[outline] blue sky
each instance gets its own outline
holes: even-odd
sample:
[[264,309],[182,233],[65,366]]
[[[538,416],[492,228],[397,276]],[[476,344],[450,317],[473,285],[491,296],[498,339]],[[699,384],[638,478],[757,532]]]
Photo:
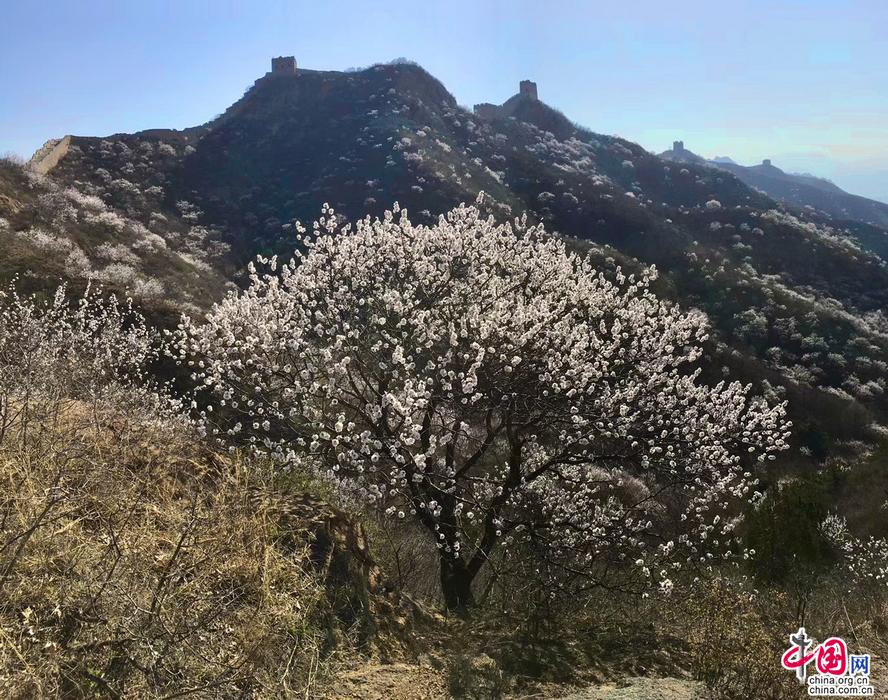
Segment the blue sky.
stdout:
[[506,100],[524,77],[538,82],[540,98],[595,131],[618,134],[659,152],[678,139],[703,156],[729,155],[746,165],[770,156],[782,168],[827,176],[854,192],[888,201],[888,0],[785,0],[573,2],[569,0],[534,1],[362,2],[102,1],[0,0],[3,26],[0,44],[0,150],[28,156],[47,139],[67,134],[102,135],[154,127],[184,127],[206,122],[233,102],[267,68],[270,55],[294,54],[303,67],[342,70],[403,56],[417,61],[443,82],[462,104]]

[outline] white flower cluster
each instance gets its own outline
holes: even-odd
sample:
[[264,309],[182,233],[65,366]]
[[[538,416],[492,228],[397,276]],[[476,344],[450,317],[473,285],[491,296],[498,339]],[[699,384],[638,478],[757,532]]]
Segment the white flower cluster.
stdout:
[[412,518],[430,531],[446,564],[474,577],[496,545],[530,542],[545,557],[587,571],[624,566],[645,582],[670,589],[666,568],[688,559],[704,560],[728,550],[736,521],[730,504],[756,497],[752,464],[771,459],[788,444],[783,405],[770,406],[738,383],[704,386],[689,365],[699,358],[707,333],[705,317],[659,300],[648,287],[655,274],[606,276],[587,258],[569,251],[564,241],[521,219],[499,225],[474,207],[462,205],[429,227],[413,225],[397,207],[382,218],[343,226],[327,206],[293,260],[281,266],[272,258],[265,274],[253,269],[250,287],[216,305],[203,323],[184,319],[178,339],[178,358],[192,365],[195,379],[215,397],[209,428],[225,441],[243,441],[286,462],[309,460],[341,488],[397,518]]
[[850,533],[845,519],[833,513],[825,519],[821,526],[822,531],[829,541],[838,548],[842,555],[846,566],[854,581],[858,583],[872,583],[884,586],[888,584],[888,540],[871,536],[866,539],[857,538]]
[[150,363],[161,356],[162,352],[157,335],[146,327],[143,319],[131,309],[129,302],[121,304],[115,297],[103,298],[100,292],[89,287],[77,302],[69,300],[65,287],[60,287],[52,299],[44,302],[34,297],[22,297],[12,287],[0,291],[0,442],[13,435],[26,440],[29,425],[38,426],[42,420],[57,420],[64,405],[87,405],[95,409],[107,399],[119,404],[124,401],[136,406],[151,403],[163,404],[167,399],[153,392],[148,372]]

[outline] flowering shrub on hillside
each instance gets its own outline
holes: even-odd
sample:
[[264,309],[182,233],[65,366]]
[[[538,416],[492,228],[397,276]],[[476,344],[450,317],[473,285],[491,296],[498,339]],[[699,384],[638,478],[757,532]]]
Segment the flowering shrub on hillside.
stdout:
[[845,518],[832,513],[824,521],[821,526],[824,534],[840,553],[846,568],[855,582],[872,584],[884,586],[888,581],[888,540],[871,536],[867,538],[858,538],[850,533]]
[[411,519],[423,525],[438,548],[445,604],[453,610],[473,604],[472,581],[499,545],[531,544],[544,561],[597,579],[619,569],[633,582],[669,588],[668,569],[686,560],[706,560],[729,549],[735,524],[731,503],[756,497],[751,463],[767,461],[787,445],[783,405],[771,406],[738,383],[704,386],[690,368],[708,335],[704,316],[661,301],[648,288],[656,273],[608,278],[587,258],[568,251],[564,242],[523,219],[501,225],[483,217],[477,207],[462,205],[430,227],[413,225],[397,207],[382,218],[342,226],[328,207],[293,260],[281,266],[272,258],[264,275],[253,269],[250,287],[216,305],[203,323],[184,319],[178,341],[180,358],[193,364],[195,378],[216,398],[206,415],[218,417],[213,428],[221,439],[245,442],[287,464],[308,459],[341,489],[399,519]]
[[172,400],[153,393],[149,376],[150,364],[162,354],[157,334],[146,326],[143,318],[132,309],[130,302],[120,302],[115,297],[103,298],[99,290],[90,287],[79,300],[71,302],[63,285],[49,301],[42,301],[34,297],[20,296],[13,287],[0,291],[0,442],[14,438],[24,444],[32,437],[38,439],[47,422],[56,422],[73,408],[95,412],[102,410],[103,404],[154,405],[159,409],[162,403]]
[[260,463],[221,459],[208,453],[180,404],[159,391],[149,372],[160,351],[156,336],[130,306],[91,288],[80,300],[71,300],[63,287],[49,301],[0,290],[0,551],[0,697],[163,697],[192,695],[212,687],[212,697],[282,697],[294,694],[312,698],[327,627],[327,597],[298,538],[281,545],[281,529],[306,526],[297,516],[286,515],[276,503],[292,497]]

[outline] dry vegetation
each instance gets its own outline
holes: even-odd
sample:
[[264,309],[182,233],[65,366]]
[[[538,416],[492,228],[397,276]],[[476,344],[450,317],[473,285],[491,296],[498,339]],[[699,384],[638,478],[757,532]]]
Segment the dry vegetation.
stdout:
[[[158,355],[158,337],[127,307],[93,293],[71,305],[62,292],[46,303],[8,293],[0,301],[0,615],[0,694],[4,697],[227,697],[312,696],[339,640],[357,626],[356,614],[347,619],[341,610],[343,582],[331,587],[329,572],[337,557],[336,524],[319,508],[313,521],[280,507],[293,499],[294,481],[271,470],[266,463],[210,453],[178,404],[153,383],[145,370]],[[326,520],[329,545],[318,551],[318,519]]]
[[818,526],[817,492],[776,491],[773,508],[760,508],[750,524],[775,539],[758,546],[791,558],[791,572],[809,584],[784,576],[784,559],[762,556],[752,564],[677,576],[672,596],[642,598],[619,590],[573,587],[554,592],[528,551],[497,555],[475,585],[478,608],[470,618],[441,616],[436,550],[423,531],[354,509],[350,515],[318,498],[323,489],[305,474],[283,473],[266,460],[212,451],[186,416],[185,407],[165,394],[144,369],[159,357],[159,339],[129,308],[94,294],[73,305],[62,294],[47,302],[5,296],[0,309],[0,697],[297,698],[561,697],[577,687],[640,676],[677,677],[682,688],[701,681],[711,699],[800,698],[800,685],[778,665],[787,634],[800,624],[846,638],[852,650],[874,653],[874,674],[882,672],[888,616],[883,580],[853,581],[837,553],[822,552],[816,541],[789,553],[789,541],[772,535],[799,521],[799,507],[813,515],[802,527]]
[[254,493],[269,487],[271,479],[259,467],[202,453],[193,436],[142,411],[73,405],[47,423],[34,424],[37,434],[25,444],[7,437],[0,452],[0,476],[3,480],[0,627],[0,687],[5,697],[75,696],[146,697],[192,694],[216,696],[304,694],[317,683],[319,661],[327,642],[324,589],[306,566],[306,552],[282,546],[278,520]]

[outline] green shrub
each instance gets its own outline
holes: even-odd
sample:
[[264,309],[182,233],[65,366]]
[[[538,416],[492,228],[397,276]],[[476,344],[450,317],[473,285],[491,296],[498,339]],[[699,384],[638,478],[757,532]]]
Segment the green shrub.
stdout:
[[836,562],[829,543],[820,530],[820,525],[829,512],[832,491],[835,487],[836,477],[832,475],[818,475],[781,484],[773,488],[756,510],[750,513],[747,520],[746,545],[755,552],[750,559],[750,568],[759,581],[767,584],[791,585],[801,579],[811,579],[830,570]]

